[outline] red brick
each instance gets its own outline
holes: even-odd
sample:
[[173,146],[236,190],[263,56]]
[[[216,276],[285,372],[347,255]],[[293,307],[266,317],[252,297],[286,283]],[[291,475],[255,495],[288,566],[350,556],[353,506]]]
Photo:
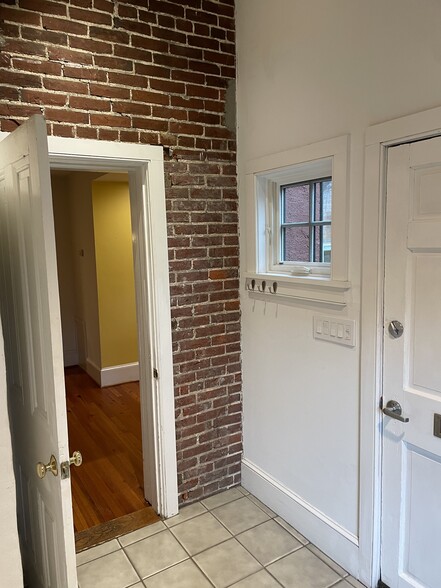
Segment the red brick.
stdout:
[[106,42],[102,41],[92,40],[92,39],[73,36],[69,36],[69,43],[72,48],[79,49],[93,53],[110,54],[112,53],[112,45]]
[[66,66],[64,69],[64,73],[65,77],[72,78],[97,81],[106,81],[106,73],[100,70],[81,67]]
[[74,109],[85,110],[106,111],[110,111],[110,101],[106,100],[91,98],[80,96],[71,96],[69,99],[69,106]]
[[77,126],[76,133],[78,138],[98,139],[98,133],[97,129],[89,127],[85,127]]
[[29,117],[33,115],[41,112],[40,107],[36,106],[20,105],[15,104],[1,103],[0,106],[0,116],[5,116],[9,118],[22,117]]
[[93,3],[94,8],[98,10],[105,11],[111,13],[113,13],[115,3],[110,1],[111,0],[94,0]]
[[42,43],[48,43],[58,45],[67,45],[67,36],[65,33],[50,31],[44,29],[40,29],[21,26],[21,34],[22,38],[34,41],[38,41]]
[[0,8],[0,21],[10,21],[14,23],[18,23],[29,24],[39,26],[41,21],[41,16],[38,12],[34,12],[26,11],[10,7],[2,6]]
[[46,105],[65,106],[67,101],[67,96],[64,94],[57,94],[52,92],[48,92],[36,90],[31,90],[23,89],[21,97],[23,102]]
[[159,12],[174,15],[172,16],[183,17],[185,13],[184,7],[173,2],[168,2],[164,0],[149,0],[149,9],[154,12]]
[[67,32],[68,34],[83,35],[87,35],[87,25],[80,23],[74,21],[70,19],[63,19],[50,16],[42,16],[42,25],[44,29],[52,30],[56,31]]
[[122,70],[128,72],[132,71],[133,67],[132,61],[127,60],[110,56],[105,56],[96,55],[94,58],[94,62],[96,66],[102,68]]
[[124,31],[98,27],[94,26],[89,27],[89,32],[90,36],[98,39],[114,43],[127,44],[129,40],[129,35]]
[[170,103],[170,99],[167,94],[145,91],[147,90],[137,90],[133,89],[132,92],[132,96],[133,100],[138,101],[149,103],[150,102],[154,104],[160,104],[167,105]]
[[12,60],[13,68],[31,73],[41,73],[59,76],[61,75],[62,69],[61,64],[45,61],[40,61],[27,59],[15,58]]
[[56,61],[60,61],[70,63],[76,63],[84,65],[92,65],[92,57],[90,54],[79,51],[74,51],[69,49],[58,47],[48,47],[48,55],[51,60]]
[[79,8],[69,7],[69,14],[72,19],[82,21],[99,24],[112,25],[112,17],[109,15],[104,13],[91,10],[84,10]]
[[3,51],[7,51],[9,53],[15,53],[22,54],[28,56],[39,56],[44,57],[46,54],[46,50],[44,44],[37,43],[30,41],[18,39],[10,39],[6,38],[5,46],[1,48]]
[[107,114],[90,114],[90,124],[98,127],[102,126],[107,127],[122,127],[127,128],[131,127],[131,122],[129,117]]
[[135,48],[140,48],[145,49],[156,52],[164,53],[168,53],[169,46],[167,42],[159,40],[137,35],[133,35],[131,40],[132,44]]
[[46,14],[65,16],[67,13],[67,5],[64,3],[56,2],[52,2],[48,0],[20,0],[20,8],[29,10],[35,12],[48,13]]
[[67,125],[52,124],[52,135],[56,136],[69,137],[74,137],[74,127]]
[[90,82],[90,93],[92,96],[96,96],[112,98],[119,99],[126,99],[130,98],[130,90],[127,88],[98,84]]
[[121,19],[117,17],[114,20],[114,26],[125,31],[130,32],[134,32],[138,33],[142,35],[149,36],[151,35],[151,26],[143,22],[134,21],[125,19]]
[[185,85],[182,83],[167,80],[157,79],[150,79],[150,87],[154,90],[156,90],[167,93],[183,94],[185,91]]
[[25,73],[20,73],[14,72],[12,74],[9,70],[0,69],[0,84],[7,84],[12,85],[16,87],[27,87],[36,88],[41,87],[41,79],[38,75],[34,75]]
[[89,117],[88,113],[75,111],[72,111],[68,109],[60,109],[46,108],[45,113],[47,120],[51,121],[64,122],[84,124],[89,122]]
[[76,81],[72,81],[61,78],[54,79],[52,78],[43,78],[43,85],[46,89],[55,91],[59,91],[68,93],[87,94],[88,92],[88,88],[87,83]]
[[131,59],[138,61],[151,62],[152,60],[152,53],[146,50],[123,46],[116,45],[114,48],[114,52],[116,56]]
[[98,137],[100,140],[113,141],[117,141],[118,139],[118,131],[111,129],[101,129],[101,127],[98,131]]
[[135,72],[138,74],[151,77],[156,77],[161,78],[170,79],[171,75],[171,71],[169,68],[161,67],[149,64],[143,63],[135,63]]
[[148,105],[149,104],[137,103],[132,101],[128,101],[124,102],[119,101],[113,103],[113,111],[118,113],[131,114],[136,114],[144,116],[151,116],[152,110],[152,106]]

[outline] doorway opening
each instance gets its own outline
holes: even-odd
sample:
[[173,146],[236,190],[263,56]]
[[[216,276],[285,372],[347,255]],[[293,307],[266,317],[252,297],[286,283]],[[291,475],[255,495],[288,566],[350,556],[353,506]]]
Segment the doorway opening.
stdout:
[[74,525],[78,550],[91,546],[105,535],[107,539],[160,519],[145,497],[143,474],[138,341],[129,182],[128,173],[87,172],[57,169],[51,171],[51,178],[56,244],[66,390],[67,414],[70,454],[79,449],[84,460],[80,468],[73,468],[71,473]]
[[[48,142],[51,173],[55,176],[71,173],[75,179],[89,173],[101,195],[101,204],[107,201],[103,184],[124,183],[126,192],[126,225],[130,226],[131,247],[133,259],[136,318],[131,320],[137,324],[138,363],[128,356],[116,361],[116,367],[102,364],[98,372],[94,363],[85,361],[83,367],[102,386],[127,385],[119,383],[139,380],[139,389],[142,438],[142,457],[143,469],[141,498],[151,504],[154,512],[165,519],[178,513],[178,502],[171,328],[164,176],[162,147],[156,146],[128,144],[49,137]],[[77,324],[74,331],[77,338],[78,363],[84,359],[84,329]],[[103,244],[115,239],[115,235],[104,235],[100,237]],[[116,519],[120,522],[134,517],[133,513]],[[130,213],[127,212],[127,181],[128,187]],[[136,486],[140,473],[134,476]],[[111,321],[115,320],[115,312],[111,313]],[[107,210],[101,211],[105,220]],[[114,528],[115,519],[108,524]],[[81,246],[77,253],[81,259]],[[107,222],[102,222],[101,227],[106,227]],[[100,194],[98,194],[98,208],[100,203]],[[122,253],[118,245],[118,256]],[[83,189],[79,185],[77,192]]]

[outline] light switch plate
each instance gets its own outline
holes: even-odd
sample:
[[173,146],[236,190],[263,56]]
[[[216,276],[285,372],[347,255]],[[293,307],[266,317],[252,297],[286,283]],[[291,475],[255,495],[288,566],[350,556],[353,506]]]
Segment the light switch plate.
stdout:
[[314,338],[332,342],[349,347],[355,347],[355,320],[343,319],[337,317],[333,317],[318,315],[313,315],[313,334]]

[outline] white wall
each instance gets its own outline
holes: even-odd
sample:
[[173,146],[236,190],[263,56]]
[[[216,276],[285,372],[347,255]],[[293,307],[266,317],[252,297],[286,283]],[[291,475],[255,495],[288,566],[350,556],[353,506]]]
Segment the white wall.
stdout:
[[20,588],[23,584],[21,560],[19,546],[16,513],[16,491],[12,457],[11,441],[8,416],[5,359],[3,341],[3,335],[0,321],[0,462],[1,466],[0,487],[0,519],[1,523],[0,544],[0,567],[1,585],[6,587]]
[[[244,182],[244,168],[249,160],[345,134],[350,134],[349,184],[350,202],[349,278],[352,283],[349,306],[342,314],[359,322],[361,298],[360,279],[364,131],[369,125],[441,105],[441,3],[429,0],[285,0],[237,0],[238,114],[238,154],[241,213],[241,262],[244,269],[247,254]],[[298,305],[278,305],[251,300],[245,292],[242,279],[242,327],[244,398],[244,457],[270,479],[282,485],[291,497],[291,521],[328,551],[332,549],[312,522],[300,512],[315,511],[328,519],[325,525],[341,535],[351,537],[353,547],[359,534],[359,343],[355,350],[312,339],[312,317],[313,313],[334,314],[330,310]],[[331,553],[354,572],[354,560],[344,548]],[[307,504],[299,510],[295,508],[296,499]],[[274,505],[284,509],[279,499],[274,495]]]
[[80,363],[99,384],[99,371],[101,364],[98,305],[95,250],[93,221],[92,180],[98,175],[85,172],[77,172],[69,175],[67,184],[69,199],[73,258],[72,267],[75,283],[75,318],[77,326],[77,337]]
[[64,361],[65,366],[77,365],[79,361],[75,317],[75,287],[71,225],[71,215],[68,182],[66,175],[57,175],[52,173],[51,178],[57,258],[57,265],[61,312]]

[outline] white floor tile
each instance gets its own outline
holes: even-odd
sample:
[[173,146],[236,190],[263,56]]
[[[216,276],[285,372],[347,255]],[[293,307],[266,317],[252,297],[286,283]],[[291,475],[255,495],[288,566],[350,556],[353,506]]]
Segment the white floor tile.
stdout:
[[218,521],[212,514],[207,512],[207,513],[175,526],[170,530],[184,547],[190,555],[194,555],[208,548],[218,544],[233,537]]
[[228,503],[243,497],[243,493],[236,487],[230,489],[210,497],[201,501],[203,505],[210,510]]
[[339,576],[318,558],[304,547],[268,566],[268,571],[286,588],[326,588],[338,581]]
[[184,507],[180,510],[179,514],[164,521],[165,525],[170,528],[189,519],[204,513],[207,512],[206,508],[199,502],[198,502],[191,505]]
[[294,528],[290,525],[283,519],[280,517],[276,517],[274,520],[282,526],[289,532],[299,541],[304,545],[306,545],[310,542],[307,539]]
[[206,578],[197,566],[191,561],[191,560],[187,560],[162,572],[144,580],[144,584],[146,588],[212,588],[212,585]]
[[233,585],[232,588],[280,588],[280,584],[265,570],[262,570],[244,579]]
[[124,548],[130,560],[141,578],[145,578],[159,572],[188,558],[188,555],[173,536],[169,530],[166,530],[147,538],[132,544]]
[[155,523],[142,528],[122,536],[118,538],[119,543],[124,547],[142,539],[146,538],[166,529],[166,527],[162,521],[159,521]]
[[118,550],[121,547],[116,539],[114,539],[92,548],[83,551],[76,556],[77,566],[79,566],[93,560]]
[[282,557],[302,547],[301,543],[274,521],[270,520],[239,535],[236,538],[261,564],[265,566]]
[[120,550],[100,558],[84,564],[78,567],[78,582],[79,588],[126,588],[139,582],[139,578],[123,551]]
[[268,520],[270,517],[266,514],[247,497],[242,497],[240,499],[217,508],[211,512],[234,534],[237,534]]
[[234,538],[221,544],[211,548],[194,557],[194,560],[214,585],[218,588],[224,588],[246,577],[259,570],[261,566]]

